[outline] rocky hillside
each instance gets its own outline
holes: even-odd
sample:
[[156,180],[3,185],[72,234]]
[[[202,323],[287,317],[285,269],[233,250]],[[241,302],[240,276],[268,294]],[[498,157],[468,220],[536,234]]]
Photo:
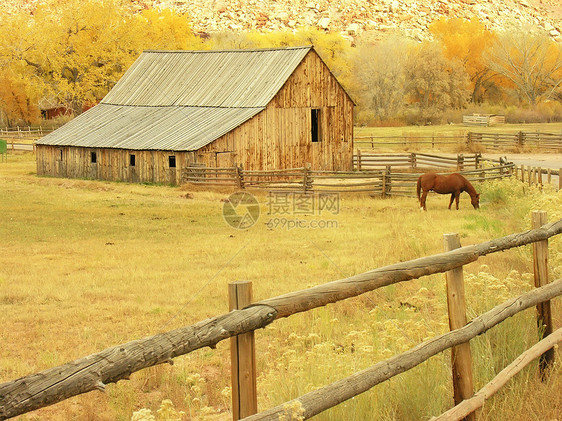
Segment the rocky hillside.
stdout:
[[398,32],[420,40],[428,37],[428,24],[441,17],[454,18],[466,18],[477,17],[494,30],[531,25],[542,29],[554,38],[561,40],[562,24],[562,2],[558,0],[156,0],[156,5],[175,8],[189,13],[192,18],[195,31],[209,33],[226,30],[233,31],[270,31],[291,29],[301,26],[311,26],[330,31],[340,32],[351,38],[367,34],[380,38],[392,33]]
[[[192,20],[194,31],[203,34],[227,31],[239,32],[252,30],[263,31],[289,30],[304,26],[316,27],[328,31],[340,32],[352,40],[362,36],[368,36],[377,39],[396,33],[403,34],[419,40],[428,38],[428,24],[441,17],[454,18],[468,18],[477,17],[492,30],[510,29],[530,25],[543,30],[555,39],[562,41],[562,0],[556,0],[129,0],[137,10],[152,7],[165,7],[188,13]],[[44,0],[0,0],[0,10],[8,11],[23,8],[33,12],[34,8]]]

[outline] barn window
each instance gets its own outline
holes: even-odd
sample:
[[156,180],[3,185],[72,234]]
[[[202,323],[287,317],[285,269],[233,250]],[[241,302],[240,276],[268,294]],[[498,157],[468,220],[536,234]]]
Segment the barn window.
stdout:
[[176,156],[174,155],[170,155],[169,158],[169,167],[171,168],[175,168],[176,166]]
[[91,163],[97,163],[97,153],[95,152],[91,152]]
[[311,109],[311,138],[312,142],[320,142],[321,138],[320,121],[321,121],[320,116],[320,109]]
[[135,154],[130,154],[129,159],[129,165],[133,167],[136,165],[136,158]]

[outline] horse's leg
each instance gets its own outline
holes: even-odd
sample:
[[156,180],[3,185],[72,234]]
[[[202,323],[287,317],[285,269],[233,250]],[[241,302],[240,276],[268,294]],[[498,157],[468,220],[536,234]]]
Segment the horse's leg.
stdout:
[[453,202],[455,198],[455,193],[452,193],[450,198],[450,202],[448,208],[450,211]]
[[455,192],[456,209],[457,210],[459,210],[459,203],[460,191],[456,191],[458,192]]
[[424,210],[428,210],[426,208],[426,198],[428,194],[428,190],[424,190],[421,196],[420,201],[420,208]]

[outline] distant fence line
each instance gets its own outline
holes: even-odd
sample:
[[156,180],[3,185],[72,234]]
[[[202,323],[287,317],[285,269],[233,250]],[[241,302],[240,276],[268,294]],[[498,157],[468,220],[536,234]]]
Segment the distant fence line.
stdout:
[[49,128],[41,126],[18,126],[14,127],[0,127],[0,137],[12,139],[16,138],[21,139],[33,140],[44,136],[54,130],[54,127]]
[[[512,176],[515,168],[514,164],[496,160],[492,167],[482,168],[483,161],[479,153],[466,158],[460,155],[455,158],[439,157],[435,155],[410,154],[402,156],[372,156],[362,155],[354,157],[354,162],[358,163],[362,170],[348,171],[325,171],[313,170],[307,167],[279,170],[245,170],[241,167],[211,168],[196,166],[185,168],[182,173],[182,183],[236,187],[242,189],[272,189],[298,191],[305,193],[314,192],[337,193],[366,193],[379,197],[400,196],[414,197],[417,179],[421,173],[415,171],[427,166],[447,167],[464,175],[472,182],[479,182]],[[395,167],[413,169],[414,172],[394,171]],[[474,167],[470,170],[464,169],[468,166]]]
[[375,154],[363,152],[358,148],[353,158],[353,167],[359,171],[368,169],[383,168],[390,166],[396,168],[409,168],[414,170],[420,168],[456,168],[457,171],[461,171],[467,168],[481,168],[484,160],[479,152],[471,155],[457,154],[456,157],[450,157],[421,153],[387,154]]
[[525,132],[521,131],[516,133],[501,133],[469,132],[465,134],[453,135],[448,136],[436,134],[432,135],[420,135],[408,134],[401,136],[359,136],[354,138],[354,145],[374,149],[378,146],[389,145],[400,145],[404,146],[419,145],[431,145],[432,148],[438,145],[457,145],[465,147],[469,147],[478,144],[493,149],[509,147],[529,147],[549,150],[562,151],[562,133]]

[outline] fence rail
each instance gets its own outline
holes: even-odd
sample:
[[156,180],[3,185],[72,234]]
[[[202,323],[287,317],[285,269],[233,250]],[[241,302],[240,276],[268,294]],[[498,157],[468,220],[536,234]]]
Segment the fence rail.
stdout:
[[[213,348],[222,340],[265,327],[277,319],[314,309],[390,285],[437,273],[443,273],[475,261],[481,256],[545,240],[562,233],[562,219],[535,229],[513,234],[483,243],[459,248],[446,252],[384,267],[350,277],[254,303],[247,307],[205,320],[193,325],[113,347],[81,359],[9,382],[0,384],[0,421],[67,399],[73,396],[95,390],[104,390],[106,384],[129,378],[132,373],[151,366],[172,361],[176,357],[207,346]],[[524,294],[499,306],[474,320],[465,327],[422,343],[410,351],[377,364],[372,368],[326,387],[339,392],[329,395],[313,392],[310,399],[299,398],[299,402],[304,406],[306,418],[313,412],[331,407],[372,387],[373,379],[378,383],[389,377],[388,368],[393,366],[393,371],[401,372],[429,358],[424,350],[432,349],[431,356],[458,343],[463,343],[519,311],[562,294],[562,279]],[[279,419],[275,416],[261,418],[254,419]],[[348,384],[347,388],[339,387]]]
[[494,166],[487,168],[482,168],[483,161],[481,155],[465,156],[461,155],[451,158],[425,154],[389,155],[359,155],[354,158],[358,171],[324,171],[312,170],[307,167],[282,170],[244,170],[240,167],[222,168],[189,167],[182,172],[182,182],[224,186],[236,186],[242,189],[277,189],[299,191],[304,193],[317,192],[350,193],[367,193],[383,197],[392,196],[405,196],[414,197],[417,179],[422,172],[413,172],[393,171],[394,167],[421,171],[436,167],[453,169],[464,175],[472,182],[479,182],[512,176],[515,167],[512,163],[500,164],[503,160],[493,162]]
[[388,166],[396,168],[408,168],[412,169],[423,168],[456,168],[457,171],[461,171],[466,168],[480,168],[484,160],[479,152],[471,155],[458,154],[454,157],[436,155],[432,154],[420,153],[392,154],[382,154],[364,153],[359,148],[353,158],[353,165],[355,169],[360,170],[379,168],[384,168]]
[[422,145],[434,147],[440,145],[455,145],[468,148],[476,144],[495,149],[515,147],[519,148],[528,147],[558,152],[562,151],[562,133],[525,132],[521,131],[514,133],[474,132],[469,132],[463,134],[448,136],[436,134],[430,136],[426,135],[381,136],[359,136],[354,138],[354,144],[361,147],[374,149],[378,146],[388,146],[392,145],[411,146],[422,146]]
[[44,136],[54,130],[54,127],[49,128],[41,126],[17,126],[15,127],[8,127],[0,128],[0,138],[15,139],[13,138],[22,139],[33,140]]

